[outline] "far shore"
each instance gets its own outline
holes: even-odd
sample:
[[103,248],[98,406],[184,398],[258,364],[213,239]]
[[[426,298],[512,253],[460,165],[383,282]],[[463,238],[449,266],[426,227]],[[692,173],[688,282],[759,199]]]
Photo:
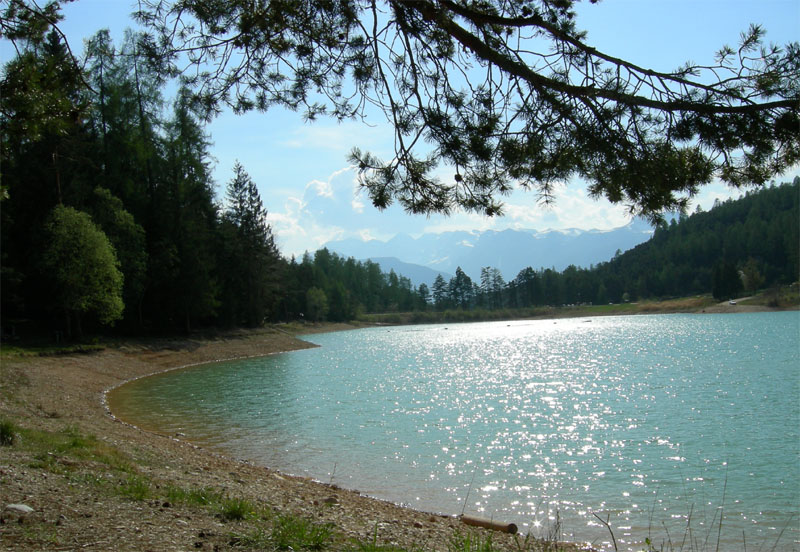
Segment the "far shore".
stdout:
[[598,305],[589,304],[537,307],[518,309],[479,310],[469,311],[455,310],[395,313],[369,314],[361,316],[359,322],[363,324],[380,325],[396,325],[438,323],[554,319],[603,316],[619,316],[649,314],[727,314],[761,312],[777,312],[789,310],[800,310],[800,297],[797,289],[799,284],[794,284],[781,290],[781,295],[774,298],[765,292],[751,296],[744,296],[726,301],[718,301],[707,295],[670,299],[657,301],[653,300],[637,302],[613,303]]

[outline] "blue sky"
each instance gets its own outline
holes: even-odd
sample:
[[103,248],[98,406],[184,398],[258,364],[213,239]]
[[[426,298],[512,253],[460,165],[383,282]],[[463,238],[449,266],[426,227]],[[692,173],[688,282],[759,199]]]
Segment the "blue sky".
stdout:
[[[416,235],[426,232],[520,228],[542,230],[550,228],[610,229],[629,222],[624,207],[586,197],[581,181],[563,183],[554,207],[539,206],[533,193],[515,192],[506,201],[506,216],[492,219],[473,214],[457,213],[450,216],[410,216],[395,206],[381,212],[372,207],[366,195],[357,191],[354,169],[348,167],[346,156],[354,145],[389,158],[392,132],[382,119],[371,120],[372,127],[359,122],[338,123],[323,119],[311,125],[303,122],[301,115],[276,108],[269,112],[238,116],[226,112],[207,126],[216,163],[214,173],[220,196],[232,174],[233,163],[238,160],[257,183],[279,245],[285,256],[315,250],[329,240],[353,237],[388,239],[400,232]],[[578,27],[588,30],[588,43],[608,53],[657,70],[671,70],[689,60],[700,63],[712,62],[714,53],[725,44],[735,46],[740,33],[752,23],[764,25],[768,40],[780,44],[800,39],[800,0],[604,0],[596,4],[585,3],[579,10]],[[107,27],[118,44],[136,3],[129,0],[79,0],[67,5],[62,27],[76,52],[82,51],[81,39]],[[713,183],[701,192],[695,203],[708,210],[716,198],[736,197],[741,193]],[[6,45],[0,51],[5,62],[11,54]],[[795,170],[776,181],[793,178],[799,171]]]

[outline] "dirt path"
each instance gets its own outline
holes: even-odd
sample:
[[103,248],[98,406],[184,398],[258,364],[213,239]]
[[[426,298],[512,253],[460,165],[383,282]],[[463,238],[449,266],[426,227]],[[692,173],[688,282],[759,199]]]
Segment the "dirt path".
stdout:
[[743,313],[750,312],[772,312],[779,309],[772,308],[761,305],[745,305],[740,303],[752,298],[750,297],[742,297],[729,301],[723,301],[705,308],[700,311],[704,313],[717,314]]

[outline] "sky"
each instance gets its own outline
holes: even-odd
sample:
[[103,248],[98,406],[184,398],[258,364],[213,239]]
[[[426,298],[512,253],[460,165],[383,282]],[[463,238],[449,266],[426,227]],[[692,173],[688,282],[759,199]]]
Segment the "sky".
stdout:
[[[323,119],[311,124],[304,122],[300,114],[276,108],[268,112],[241,115],[225,112],[205,127],[210,136],[217,193],[222,197],[226,183],[232,178],[234,162],[239,161],[257,185],[282,254],[300,256],[305,251],[314,251],[329,241],[353,237],[387,240],[400,232],[412,235],[453,230],[552,229],[610,229],[627,224],[630,220],[624,207],[587,197],[582,181],[567,182],[558,186],[555,206],[540,206],[534,193],[519,191],[505,199],[505,216],[492,218],[462,212],[448,216],[407,215],[398,205],[382,211],[374,209],[365,193],[358,191],[355,169],[348,166],[347,155],[354,145],[390,159],[393,133],[383,119],[340,123]],[[726,44],[735,46],[739,36],[752,23],[761,24],[767,30],[766,40],[779,44],[800,40],[800,0],[603,0],[595,5],[587,2],[579,8],[578,26],[588,31],[587,42],[601,51],[656,70],[669,71],[690,60],[699,63],[711,62],[716,51]],[[106,27],[118,45],[126,28],[133,25],[129,16],[136,4],[130,0],[77,0],[64,8],[65,19],[61,26],[76,53],[81,52],[83,39]],[[714,182],[702,189],[690,208],[710,209],[716,199],[738,198],[742,192]],[[796,168],[775,181],[792,180],[800,171]],[[0,49],[4,63],[13,52],[3,44]]]

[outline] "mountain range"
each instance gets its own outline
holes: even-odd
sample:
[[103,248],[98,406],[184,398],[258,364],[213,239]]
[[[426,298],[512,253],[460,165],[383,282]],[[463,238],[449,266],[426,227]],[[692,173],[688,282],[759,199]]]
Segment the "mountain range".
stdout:
[[429,287],[439,272],[448,281],[458,266],[476,282],[480,280],[481,268],[488,266],[499,269],[507,281],[514,279],[523,268],[553,268],[559,272],[571,265],[584,267],[610,260],[618,250],[623,252],[649,239],[654,231],[648,222],[634,218],[629,224],[610,230],[584,230],[576,229],[539,231],[514,229],[479,231],[459,231],[425,234],[415,238],[406,234],[399,234],[387,241],[375,240],[364,241],[354,238],[328,242],[325,247],[341,255],[362,260],[369,259],[381,265],[383,272],[391,270],[410,279],[415,286],[425,282]]

